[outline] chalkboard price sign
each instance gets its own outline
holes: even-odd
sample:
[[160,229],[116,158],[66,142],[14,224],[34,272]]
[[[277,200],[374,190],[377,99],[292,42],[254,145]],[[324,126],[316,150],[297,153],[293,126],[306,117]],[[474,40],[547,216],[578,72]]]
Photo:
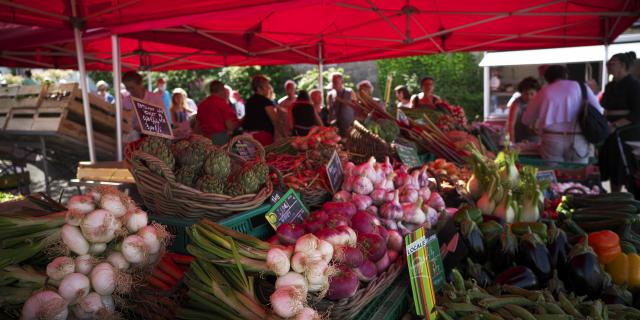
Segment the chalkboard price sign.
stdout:
[[416,167],[421,165],[422,163],[419,158],[417,152],[415,148],[406,146],[399,144],[395,144],[396,151],[399,157],[403,164],[412,167]]
[[289,189],[276,203],[265,215],[266,219],[275,230],[282,224],[287,223],[301,223],[309,213],[308,209],[304,205],[298,195],[293,189]]
[[342,165],[341,160],[337,152],[335,150],[332,156],[326,167],[326,171],[329,182],[333,192],[337,192],[341,186],[344,178]]
[[537,172],[536,176],[536,180],[540,182],[543,181],[547,181],[551,183],[557,183],[557,178],[554,170],[542,170]]
[[132,101],[142,133],[150,135],[173,139],[173,133],[164,107],[154,105],[142,100],[132,97],[130,97]]
[[255,159],[256,150],[256,146],[250,143],[240,140],[235,143],[232,148],[234,153],[241,157],[242,159],[246,161]]

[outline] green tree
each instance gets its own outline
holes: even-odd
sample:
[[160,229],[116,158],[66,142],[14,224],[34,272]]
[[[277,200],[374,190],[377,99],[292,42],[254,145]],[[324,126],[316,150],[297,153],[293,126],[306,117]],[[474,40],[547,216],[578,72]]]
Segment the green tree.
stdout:
[[[438,95],[454,105],[459,105],[463,107],[468,118],[472,119],[483,113],[483,83],[482,70],[478,66],[478,57],[469,53],[452,53],[381,60],[377,61],[378,71],[378,79],[385,79],[390,72],[393,76],[392,87],[399,85],[406,85],[411,93],[417,93],[421,91],[420,84],[420,79],[428,75],[433,77],[435,82],[434,92]],[[379,83],[383,86],[386,82],[381,80]],[[385,89],[380,88],[381,92]]]
[[[309,91],[317,88],[318,84],[318,68],[310,68],[305,74],[298,75],[294,78],[297,82],[298,88],[301,90],[305,90]],[[340,68],[331,67],[323,71],[323,83],[325,88],[330,88],[331,82],[330,78],[333,73],[338,72],[344,75],[344,81],[346,87],[353,87],[353,83],[352,83],[349,75],[345,74],[344,69]]]

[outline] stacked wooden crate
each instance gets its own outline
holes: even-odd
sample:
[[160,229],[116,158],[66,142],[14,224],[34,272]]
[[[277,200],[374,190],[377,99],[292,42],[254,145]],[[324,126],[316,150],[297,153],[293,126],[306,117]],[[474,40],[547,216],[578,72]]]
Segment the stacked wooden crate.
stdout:
[[19,86],[12,86],[10,87],[0,87],[0,131],[4,129],[7,121],[10,115],[11,110],[17,105],[16,98]]
[[[50,135],[61,135],[71,139],[77,140],[79,144],[86,144],[86,132],[81,90],[76,82],[66,84],[52,84],[44,88],[37,105],[32,108],[17,107],[12,109],[8,120],[5,129],[15,133],[26,131],[37,134]],[[89,100],[91,111],[91,116],[94,133],[94,143],[99,151],[115,153],[116,149],[116,142],[115,107],[97,95],[90,93]],[[131,127],[129,123],[130,115],[126,112],[123,116],[123,131],[128,132]]]
[[42,93],[43,87],[39,85],[29,85],[27,86],[21,86],[17,87],[17,91],[15,97],[15,101],[8,115],[5,126],[5,130],[10,130],[25,131],[32,126],[35,114],[40,102]]

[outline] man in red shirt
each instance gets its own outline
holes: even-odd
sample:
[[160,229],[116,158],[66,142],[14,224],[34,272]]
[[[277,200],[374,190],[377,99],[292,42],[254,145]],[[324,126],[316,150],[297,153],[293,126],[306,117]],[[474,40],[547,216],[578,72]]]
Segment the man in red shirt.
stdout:
[[210,96],[204,100],[198,105],[197,121],[201,131],[204,136],[212,138],[214,144],[222,145],[227,142],[235,129],[238,125],[237,117],[225,97],[225,89],[224,84],[220,81],[215,80],[210,83]]

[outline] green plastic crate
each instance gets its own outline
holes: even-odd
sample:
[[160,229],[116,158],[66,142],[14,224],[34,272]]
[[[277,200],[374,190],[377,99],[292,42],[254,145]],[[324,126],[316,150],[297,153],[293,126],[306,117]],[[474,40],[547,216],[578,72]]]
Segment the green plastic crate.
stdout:
[[233,230],[247,234],[262,240],[266,239],[275,233],[273,229],[266,220],[265,215],[272,206],[271,204],[265,204],[257,208],[243,213],[237,214],[225,219],[219,221],[220,224]]
[[407,281],[404,276],[400,275],[389,288],[380,295],[371,301],[353,320],[397,320],[402,318],[409,308],[409,290]]
[[[261,239],[265,239],[273,233],[273,230],[267,222],[263,215],[272,207],[268,203],[255,209],[236,214],[228,218],[217,222],[224,226],[243,233],[248,234]],[[190,241],[186,229],[196,223],[199,219],[188,219],[180,217],[149,214],[150,220],[167,226],[168,230],[174,237],[169,250],[176,253],[188,254],[186,248]]]

